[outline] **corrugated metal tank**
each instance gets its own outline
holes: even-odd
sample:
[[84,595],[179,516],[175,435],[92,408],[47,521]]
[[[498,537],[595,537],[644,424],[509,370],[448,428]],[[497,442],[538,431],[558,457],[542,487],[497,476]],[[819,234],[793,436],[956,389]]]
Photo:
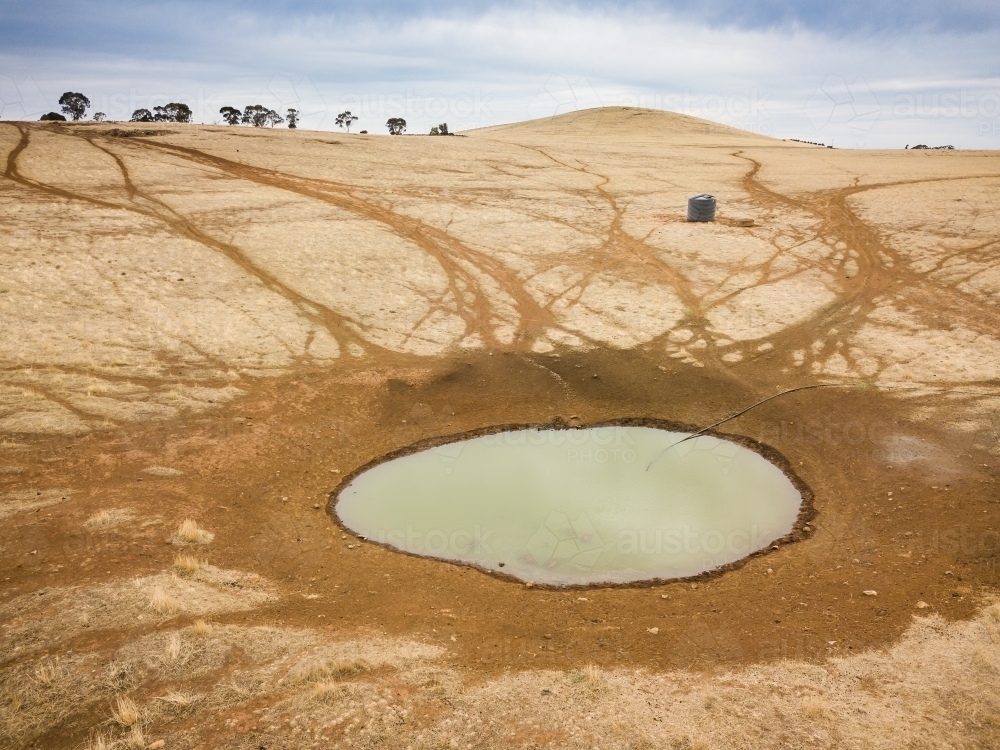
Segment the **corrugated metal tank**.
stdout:
[[717,200],[714,196],[706,194],[701,194],[690,198],[688,202],[687,221],[708,222],[715,220]]

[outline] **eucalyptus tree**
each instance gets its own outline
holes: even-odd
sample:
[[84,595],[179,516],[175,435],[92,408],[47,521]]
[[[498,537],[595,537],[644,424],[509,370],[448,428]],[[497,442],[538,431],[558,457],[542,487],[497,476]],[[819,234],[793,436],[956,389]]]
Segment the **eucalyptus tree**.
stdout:
[[353,115],[350,111],[344,111],[338,115],[335,121],[335,124],[342,129],[346,128],[346,129],[349,134],[351,125],[358,120],[358,117]]
[[190,123],[192,119],[193,114],[189,106],[183,103],[168,103],[167,105],[154,107],[154,112],[153,116],[155,121],[160,122]]
[[272,127],[277,124],[284,122],[284,118],[275,111],[258,104],[245,106],[242,116],[242,120],[243,124],[248,124],[254,127]]
[[74,121],[78,121],[83,118],[87,108],[89,108],[91,103],[89,99],[81,93],[69,92],[65,92],[58,101],[61,106],[63,113],[68,116]]
[[242,113],[236,108],[229,106],[225,106],[220,109],[220,113],[228,125],[239,125],[242,121]]

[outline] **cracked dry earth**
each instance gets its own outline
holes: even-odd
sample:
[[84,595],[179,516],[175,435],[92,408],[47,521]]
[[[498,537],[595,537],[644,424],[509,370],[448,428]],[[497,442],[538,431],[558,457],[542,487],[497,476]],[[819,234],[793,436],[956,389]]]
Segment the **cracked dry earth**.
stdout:
[[[987,152],[850,152],[758,137],[676,114],[606,108],[447,138],[388,137],[210,127],[0,123],[0,746],[15,748],[304,748],[513,748],[997,747],[1000,743],[1000,605],[996,605],[1000,360],[1000,155]],[[416,441],[497,425],[651,417],[702,427],[788,387],[834,384],[777,398],[720,427],[777,448],[816,495],[810,529],[720,575],[643,587],[563,590],[534,588],[432,560],[400,555],[342,532],[328,516],[328,494],[356,467]],[[719,196],[718,222],[685,223],[685,199],[701,191]]]

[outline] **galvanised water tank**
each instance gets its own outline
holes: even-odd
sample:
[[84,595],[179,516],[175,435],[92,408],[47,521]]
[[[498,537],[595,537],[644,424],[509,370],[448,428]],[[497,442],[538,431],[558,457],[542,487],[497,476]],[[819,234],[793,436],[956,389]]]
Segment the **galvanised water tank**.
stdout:
[[717,201],[714,196],[706,194],[701,194],[690,198],[688,202],[687,220],[697,222],[709,222],[715,220],[716,208]]

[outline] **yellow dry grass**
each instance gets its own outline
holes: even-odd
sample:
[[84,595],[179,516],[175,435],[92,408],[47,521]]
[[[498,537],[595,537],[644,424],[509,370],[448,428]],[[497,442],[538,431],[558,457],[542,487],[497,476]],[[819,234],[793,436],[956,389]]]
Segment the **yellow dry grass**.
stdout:
[[[417,750],[469,745],[488,750],[553,744],[568,750],[658,748],[781,748],[810,746],[838,750],[888,750],[906,746],[995,747],[1000,739],[1000,671],[980,661],[976,654],[1000,650],[1000,607],[992,606],[971,622],[950,624],[936,616],[914,619],[912,628],[897,645],[885,651],[831,659],[821,664],[790,661],[745,666],[711,673],[677,671],[654,673],[630,669],[607,670],[593,665],[570,671],[529,670],[473,679],[449,665],[447,652],[383,637],[340,642],[306,630],[217,626],[211,636],[189,641],[188,630],[149,634],[125,644],[107,670],[106,687],[66,680],[66,675],[90,671],[41,658],[15,674],[9,666],[0,675],[0,746],[26,746],[60,716],[93,714],[87,703],[106,689],[118,693],[111,706],[114,734],[103,737],[107,747],[136,747],[140,735],[148,743],[148,726],[169,732],[170,722],[180,722],[207,743],[222,722],[247,713],[241,706],[252,700],[260,720],[255,741],[270,745],[283,741],[289,731],[331,747],[347,736],[373,748],[392,740]],[[172,690],[141,708],[131,695],[167,679]],[[44,696],[59,696],[50,720],[28,722],[23,717],[45,704]],[[237,647],[242,659],[236,672],[221,669]],[[184,671],[164,671],[183,661]]]
[[183,574],[190,575],[198,571],[201,566],[201,562],[195,556],[187,554],[179,554],[174,558],[173,567],[178,573]]
[[125,747],[129,750],[140,750],[146,747],[147,743],[146,737],[142,725],[136,724],[130,727],[128,732],[124,736],[122,741]]
[[371,665],[363,659],[345,660],[337,660],[321,659],[315,662],[305,664],[294,671],[290,677],[293,682],[300,683],[325,681],[352,676],[369,669]]
[[143,469],[144,473],[159,477],[174,477],[183,475],[182,471],[169,467],[155,465]]
[[118,696],[111,708],[112,716],[113,720],[122,727],[131,728],[139,724],[141,717],[140,709],[133,699],[127,696]]
[[[853,285],[902,267],[917,273],[919,292],[901,303],[890,295],[856,314],[858,324],[830,333],[830,347],[805,362],[791,348],[774,352],[774,366],[830,378],[871,378],[875,383],[994,380],[1000,341],[992,327],[909,324],[895,313],[914,307],[933,316],[933,300],[961,297],[970,305],[993,305],[1000,285],[995,256],[979,255],[996,237],[996,204],[997,166],[983,153],[924,154],[813,149],[673,113],[612,106],[470,133],[441,147],[427,139],[346,138],[330,150],[328,133],[247,133],[204,126],[167,127],[154,139],[115,138],[108,128],[79,132],[0,125],[0,137],[18,173],[35,186],[29,202],[13,184],[4,193],[6,243],[29,252],[9,253],[11,287],[0,301],[1,313],[38,309],[38,316],[19,316],[19,335],[0,342],[0,404],[12,404],[0,419],[0,431],[73,434],[95,429],[109,419],[140,423],[214,409],[243,395],[255,377],[286,374],[300,362],[329,367],[350,349],[333,325],[317,323],[309,310],[332,309],[352,322],[359,341],[400,353],[436,356],[460,347],[482,349],[490,340],[550,353],[555,348],[662,346],[690,367],[722,368],[750,358],[763,340],[817,317],[830,303],[853,304]],[[440,255],[459,248],[477,282],[468,303],[486,310],[479,325],[468,323],[462,297],[447,298],[452,272]],[[871,254],[852,229],[827,223],[815,203],[847,197],[852,207],[885,247]],[[163,375],[180,339],[215,357],[183,356],[191,380],[168,389],[142,388],[121,379]],[[686,198],[709,185],[720,198],[720,221],[695,228],[683,220]],[[119,293],[136,304],[123,306],[106,293],[103,258],[115,258]],[[329,184],[365,186],[349,205],[322,197]],[[601,261],[606,239],[617,258],[639,253],[646,271]],[[415,220],[442,238],[420,242],[408,227]],[[535,299],[545,316],[535,322],[517,300]],[[66,190],[80,195],[71,217],[61,209]],[[150,205],[137,212],[128,197],[135,186]],[[471,202],[463,194],[471,180],[486,198]],[[147,475],[177,476],[168,466],[150,466]],[[774,199],[747,188],[751,183],[779,194]],[[979,199],[962,201],[973,183]],[[698,333],[682,327],[699,316]],[[687,332],[691,343],[664,337]],[[99,376],[113,363],[116,379]],[[747,183],[754,159],[762,169]],[[89,373],[67,373],[84,362]]]
[[573,684],[581,683],[593,688],[599,687],[601,680],[601,669],[592,663],[584,666],[577,670],[571,670],[569,673],[569,678]]
[[98,531],[112,528],[131,518],[131,514],[128,510],[122,509],[102,509],[88,518],[84,523],[84,528],[88,531]]
[[195,701],[195,696],[188,692],[182,692],[176,691],[160,697],[157,700],[174,707],[182,708],[186,708],[192,705]]
[[39,684],[46,688],[50,688],[57,682],[61,670],[57,659],[45,659],[35,670],[35,677]]
[[149,603],[149,608],[153,609],[156,613],[171,615],[183,610],[183,606],[181,602],[160,588],[155,588],[152,593]]
[[166,650],[167,658],[171,661],[176,661],[181,657],[182,644],[180,634],[174,633],[169,638]]
[[176,545],[184,545],[207,544],[211,542],[214,538],[214,534],[206,530],[199,527],[195,520],[189,519],[185,519],[181,524],[173,536],[171,541]]
[[[31,267],[9,252],[0,262],[19,283],[0,303],[21,325],[20,336],[0,338],[0,432],[76,434],[115,423],[148,422],[221,407],[261,378],[287,374],[301,362],[328,366],[342,356],[342,345],[316,318],[313,305],[345,315],[361,340],[390,351],[430,357],[492,341],[533,350],[654,347],[686,365],[726,372],[772,346],[768,368],[788,370],[795,380],[991,384],[997,379],[1000,343],[995,327],[969,313],[937,322],[952,300],[969,309],[993,303],[1000,288],[994,241],[997,160],[973,154],[923,155],[813,151],[747,134],[708,130],[678,114],[611,110],[566,117],[481,132],[443,145],[436,139],[347,139],[331,150],[317,133],[271,134],[168,125],[168,142],[214,153],[210,160],[96,136],[122,163],[71,132],[35,129],[16,166],[35,186],[27,192],[3,180],[4,242],[34,248]],[[1000,607],[993,606],[968,623],[918,617],[904,636],[886,650],[817,662],[779,661],[708,673],[584,668],[567,673],[534,669],[476,678],[450,666],[446,648],[366,635],[340,642],[304,629],[192,625],[194,637],[155,630],[166,615],[246,611],[272,598],[257,577],[214,569],[196,560],[174,565],[177,573],[15,595],[0,605],[0,748],[55,744],[52,726],[84,727],[112,695],[140,689],[177,688],[154,704],[187,710],[178,746],[211,746],[221,719],[235,721],[237,705],[253,699],[266,746],[296,744],[289,734],[334,746],[347,735],[356,746],[508,748],[551,744],[566,748],[789,748],[1000,748]],[[856,288],[894,269],[914,275],[912,295],[886,296],[849,314],[857,322],[826,331],[813,344],[784,345],[781,335],[856,298]],[[762,219],[742,230],[724,222],[697,228],[675,219],[688,195],[709,181],[726,194],[722,209]],[[442,234],[480,287],[468,304],[487,313],[467,323],[451,271],[408,231],[414,221]],[[130,697],[119,696],[113,735],[94,734],[91,749],[143,745],[145,715]],[[0,495],[0,518],[55,506],[69,491],[35,489]],[[192,385],[137,389],[129,377],[172,376],[179,339],[216,356],[181,358]],[[111,634],[85,665],[37,658],[40,653],[71,652],[69,641],[86,630]],[[859,219],[841,239],[827,208],[847,191]],[[349,204],[316,198],[334,182],[354,185],[362,171],[371,177]],[[208,544],[214,536],[189,518],[171,538],[176,546]],[[126,162],[147,203],[165,210],[136,212],[124,188]],[[511,294],[547,310],[545,331],[507,302]],[[120,297],[107,295],[104,255],[121,265]],[[119,212],[65,198],[65,190],[122,202]],[[772,207],[746,192],[753,182],[786,196]],[[971,414],[962,443],[996,426]],[[870,234],[899,258],[853,247]],[[226,253],[193,238],[207,232],[233,243]],[[0,137],[9,152],[22,135],[4,122]],[[647,271],[638,277],[634,265],[605,262],[637,253]],[[88,530],[110,529],[108,510],[87,519]],[[960,203],[974,175],[979,200]],[[150,466],[149,476],[179,477],[180,471]],[[474,202],[459,188],[472,182],[483,188]],[[115,380],[74,371],[104,372],[113,362]],[[761,161],[760,174],[751,180],[749,159]]]
[[[185,577],[164,573],[137,578],[122,579],[90,587],[50,587],[44,597],[31,594],[0,600],[0,621],[7,625],[4,635],[6,648],[23,654],[49,648],[85,631],[131,628],[154,613],[163,618],[177,614],[169,599],[182,603],[184,612],[197,616],[250,609],[262,603],[276,600],[270,584],[258,575],[203,566],[195,574]],[[153,605],[154,599],[164,610],[160,611]],[[51,612],[59,612],[60,617],[52,617]]]
[[86,745],[87,750],[112,750],[115,743],[110,737],[110,736],[102,732],[98,732],[91,735]]
[[802,704],[803,711],[811,720],[818,720],[823,718],[827,715],[828,707],[825,701],[815,696],[811,696],[803,699]]
[[19,490],[0,494],[0,519],[30,511],[36,511],[63,502],[72,494],[73,490],[58,488],[43,490]]
[[323,681],[315,684],[311,692],[312,698],[317,701],[324,702],[336,701],[344,697],[347,693],[344,686],[340,683],[332,681]]

